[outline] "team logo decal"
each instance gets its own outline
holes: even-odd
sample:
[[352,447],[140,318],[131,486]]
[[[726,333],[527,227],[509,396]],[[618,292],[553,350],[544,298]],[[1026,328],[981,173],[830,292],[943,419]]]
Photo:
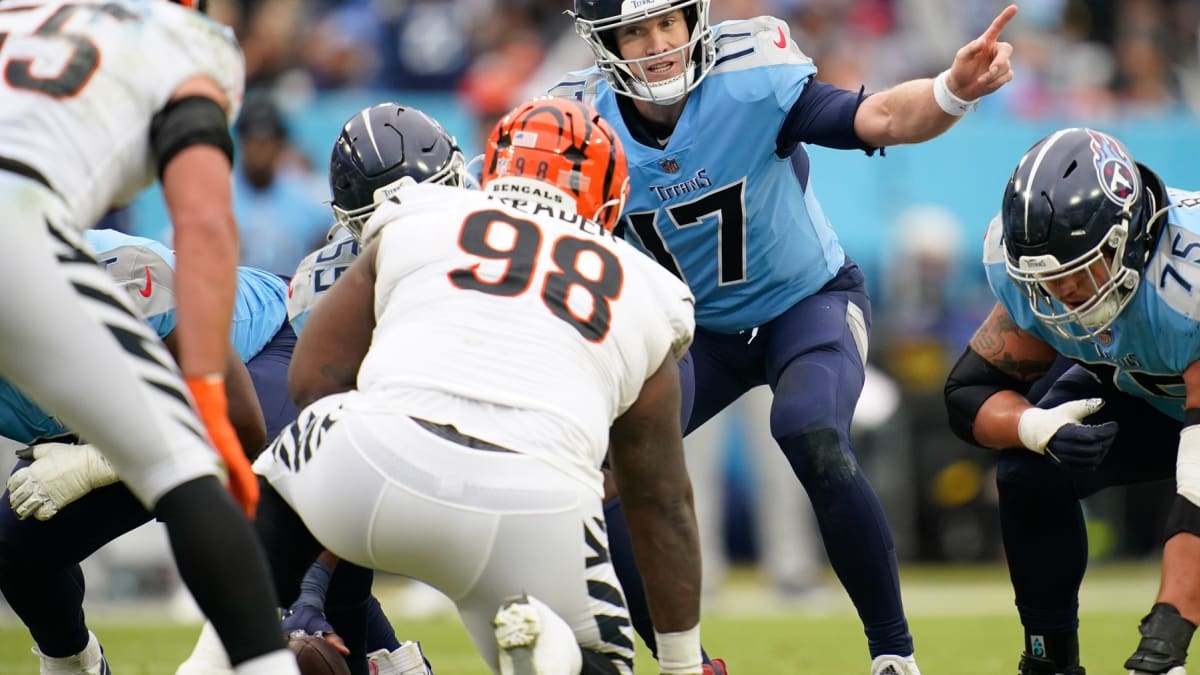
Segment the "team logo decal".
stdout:
[[1094,165],[1101,187],[1108,198],[1116,204],[1124,206],[1136,195],[1137,185],[1136,169],[1130,158],[1109,137],[1089,131],[1088,133],[1092,140],[1091,144]]

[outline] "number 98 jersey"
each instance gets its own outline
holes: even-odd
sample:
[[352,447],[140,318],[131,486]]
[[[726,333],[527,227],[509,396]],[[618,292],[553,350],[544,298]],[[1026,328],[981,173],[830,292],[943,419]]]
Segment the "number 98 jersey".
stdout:
[[383,410],[397,410],[436,422],[455,425],[462,433],[543,458],[596,488],[612,422],[636,400],[644,383],[670,356],[681,357],[690,343],[694,327],[693,298],[687,287],[647,256],[581,216],[438,184],[404,188],[395,198],[381,206],[366,226],[364,242],[377,237],[375,304],[376,325],[371,347],[359,371],[358,389]]
[[68,203],[75,229],[89,229],[109,208],[127,203],[154,180],[157,168],[150,148],[150,123],[182,83],[193,76],[207,76],[219,85],[231,104],[229,119],[233,119],[242,97],[244,66],[240,50],[230,30],[194,10],[159,0],[136,0],[118,3],[87,1],[7,3],[0,12],[0,135],[0,155],[34,167]]
[[991,221],[985,241],[984,259],[989,283],[996,296],[1018,326],[1051,346],[1059,353],[1085,365],[1090,371],[1111,382],[1120,390],[1143,399],[1162,412],[1178,420],[1183,420],[1185,389],[1182,374],[1191,363],[1200,359],[1200,192],[1188,192],[1169,188],[1166,195],[1171,208],[1162,216],[1166,221],[1143,273],[1136,294],[1108,330],[1095,339],[1079,341],[1067,339],[1038,321],[1020,287],[1007,276],[1002,226],[999,214]]

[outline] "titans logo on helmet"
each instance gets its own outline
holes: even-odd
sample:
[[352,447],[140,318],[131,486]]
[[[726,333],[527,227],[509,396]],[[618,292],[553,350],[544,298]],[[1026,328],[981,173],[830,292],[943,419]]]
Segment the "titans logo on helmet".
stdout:
[[1092,140],[1091,146],[1099,183],[1107,197],[1115,203],[1123,206],[1129,203],[1138,190],[1134,164],[1121,148],[1112,142],[1109,137],[1087,130]]

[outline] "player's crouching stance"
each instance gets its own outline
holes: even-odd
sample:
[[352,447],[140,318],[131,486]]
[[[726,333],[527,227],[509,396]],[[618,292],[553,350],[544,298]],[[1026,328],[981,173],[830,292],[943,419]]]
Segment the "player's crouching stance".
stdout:
[[325,547],[342,559],[341,566],[380,569],[416,578],[441,590],[455,602],[479,653],[494,673],[632,673],[633,633],[622,592],[609,560],[603,520],[600,464],[608,450],[626,508],[660,641],[660,671],[675,675],[700,675],[698,541],[679,428],[678,358],[692,338],[691,295],[679,281],[609,233],[627,193],[625,155],[610,128],[590,107],[576,102],[539,99],[518,107],[498,124],[489,142],[482,194],[432,184],[404,187],[379,208],[364,229],[362,254],[313,310],[297,345],[289,380],[294,398],[307,406],[255,465],[267,481],[258,518],[273,520],[274,540],[264,541],[275,570],[292,568],[279,552],[302,559]]
[[[990,225],[983,252],[988,278],[999,301],[949,375],[945,390],[951,425],[963,440],[1001,450],[997,472],[1002,533],[1025,640],[1019,675],[1082,675],[1078,638],[1078,593],[1087,563],[1087,541],[1080,500],[1108,486],[1176,477],[1177,489],[1166,525],[1160,594],[1140,626],[1141,642],[1124,666],[1133,675],[1183,675],[1187,650],[1200,615],[1200,509],[1200,330],[1196,330],[1200,307],[1191,289],[1200,281],[1191,253],[1200,243],[1200,194],[1167,187],[1149,167],[1135,163],[1119,140],[1092,129],[1063,129],[1040,140],[1024,155],[1007,184],[1000,214]],[[1029,392],[1037,379],[1049,387],[1040,397]],[[1048,372],[1057,361],[1066,371]]]

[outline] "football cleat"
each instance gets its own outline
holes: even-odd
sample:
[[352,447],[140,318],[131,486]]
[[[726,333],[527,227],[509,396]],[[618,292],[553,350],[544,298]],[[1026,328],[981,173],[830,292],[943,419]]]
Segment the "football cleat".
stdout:
[[904,657],[896,655],[881,655],[874,658],[871,665],[871,675],[920,675],[914,656],[910,655]]
[[40,658],[39,675],[113,675],[96,636],[89,630],[89,640],[83,651],[72,656],[66,657],[50,657],[43,654],[36,647],[31,651]]
[[501,675],[578,675],[582,668],[582,655],[577,641],[568,624],[547,606],[535,598],[523,594],[508,598],[501,606],[493,620]]
[[702,667],[702,675],[728,675],[728,672],[725,663],[722,659],[712,659],[710,664],[704,664]]
[[1149,614],[1144,617],[1139,625],[1139,632],[1142,636],[1137,649],[1124,665],[1131,675],[1185,675],[1184,664],[1187,658],[1187,650],[1197,626],[1183,618],[1173,605],[1166,603],[1156,603]]
[[390,652],[383,648],[367,654],[371,675],[432,675],[432,670],[428,662],[423,655],[419,643],[411,641],[406,641],[398,648]]
[[1050,660],[1023,653],[1018,668],[1018,675],[1085,675],[1085,669],[1077,664],[1064,668],[1057,666]]

